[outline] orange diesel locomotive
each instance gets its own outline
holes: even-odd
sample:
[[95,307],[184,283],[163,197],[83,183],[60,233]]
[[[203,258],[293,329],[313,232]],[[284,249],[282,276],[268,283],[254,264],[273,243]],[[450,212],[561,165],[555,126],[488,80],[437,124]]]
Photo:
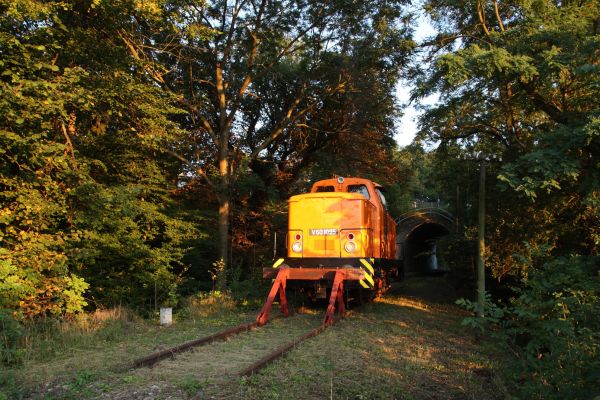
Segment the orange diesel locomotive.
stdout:
[[267,302],[258,318],[258,323],[265,323],[274,298],[279,291],[282,313],[287,314],[285,288],[288,280],[298,281],[313,297],[325,297],[330,286],[330,301],[325,320],[326,325],[331,323],[336,305],[341,314],[344,310],[343,291],[353,292],[360,297],[365,291],[372,293],[385,289],[390,279],[398,274],[398,261],[396,255],[396,224],[388,213],[383,187],[367,179],[341,177],[315,182],[310,193],[293,196],[289,200],[289,218],[287,238],[287,257],[278,259],[270,269],[265,269],[263,276],[267,278],[276,278]]

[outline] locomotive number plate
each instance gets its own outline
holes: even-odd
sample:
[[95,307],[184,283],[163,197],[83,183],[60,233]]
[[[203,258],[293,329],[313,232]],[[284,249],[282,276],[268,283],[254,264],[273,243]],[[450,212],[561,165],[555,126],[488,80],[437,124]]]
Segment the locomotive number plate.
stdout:
[[310,229],[310,235],[313,236],[334,236],[338,234],[338,230],[333,228],[331,229]]

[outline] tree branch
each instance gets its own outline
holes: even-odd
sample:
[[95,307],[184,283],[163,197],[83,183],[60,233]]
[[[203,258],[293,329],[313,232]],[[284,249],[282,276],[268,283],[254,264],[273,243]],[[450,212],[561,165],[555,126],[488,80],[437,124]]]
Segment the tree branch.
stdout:
[[174,157],[186,165],[192,170],[202,177],[212,189],[217,190],[216,186],[209,177],[203,169],[194,165],[189,160],[177,153],[169,149],[164,149],[163,147],[162,151]]
[[546,100],[543,96],[536,91],[531,81],[526,83],[523,83],[523,86],[528,94],[532,99],[535,105],[543,111],[553,120],[558,123],[563,124],[568,124],[568,118],[565,116],[563,111],[555,105],[548,102]]
[[70,152],[74,165],[77,166],[77,161],[74,152],[74,148],[66,127],[63,121],[61,121],[61,130],[66,140],[65,147],[65,156],[67,152]]
[[[253,150],[249,157],[251,160],[256,158],[262,150],[266,148],[280,136],[285,128],[291,123],[292,123],[312,109],[319,103],[321,98],[315,100],[306,106],[306,107],[294,114],[294,111],[303,98],[304,96],[304,91],[305,87],[303,87],[298,95],[287,110],[285,116],[276,125],[274,129],[268,137]],[[345,82],[341,82],[334,88],[327,89],[327,95],[331,95],[336,93],[344,87],[345,87]]]
[[161,85],[166,87],[166,82],[161,74],[153,69],[142,59],[133,43],[126,35],[123,29],[119,29],[117,32],[120,37],[135,60],[142,62],[144,68],[151,78]]
[[499,26],[502,32],[506,31],[505,30],[502,20],[499,14],[498,5],[498,4],[497,0],[494,0],[494,7],[497,20],[498,20]]
[[478,0],[477,5],[477,9],[479,20],[482,25],[484,32],[489,36],[490,34],[485,21],[484,9],[482,3],[481,5],[481,0]]

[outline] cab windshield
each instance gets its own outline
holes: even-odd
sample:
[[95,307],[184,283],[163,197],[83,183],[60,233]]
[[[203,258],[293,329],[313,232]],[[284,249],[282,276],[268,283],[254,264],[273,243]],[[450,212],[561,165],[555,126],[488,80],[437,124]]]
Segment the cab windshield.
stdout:
[[370,199],[370,195],[368,189],[366,185],[361,184],[357,185],[349,185],[346,190],[350,193],[356,193],[360,194],[364,197],[369,200]]
[[386,210],[388,209],[387,202],[382,190],[382,189],[377,187],[376,190],[377,193],[380,198],[381,201],[383,206]]

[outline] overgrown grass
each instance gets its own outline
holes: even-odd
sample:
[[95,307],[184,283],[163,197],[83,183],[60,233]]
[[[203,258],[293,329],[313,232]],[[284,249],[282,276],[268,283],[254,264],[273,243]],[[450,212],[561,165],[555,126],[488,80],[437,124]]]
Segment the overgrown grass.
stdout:
[[170,327],[160,327],[156,322],[139,319],[125,310],[105,311],[105,317],[89,318],[88,322],[74,321],[60,329],[66,337],[58,338],[49,332],[36,348],[44,349],[57,340],[57,351],[46,350],[24,358],[24,364],[0,371],[0,399],[39,398],[68,399],[85,398],[136,399],[152,398],[305,399],[498,399],[503,397],[503,386],[496,374],[494,356],[481,349],[475,337],[459,324],[465,313],[454,307],[403,295],[401,287],[397,292],[349,313],[348,317],[320,335],[301,344],[287,355],[251,378],[239,378],[238,372],[271,350],[321,324],[324,309],[310,309],[291,319],[278,319],[262,328],[179,355],[174,360],[165,360],[153,368],[130,369],[134,359],[188,340],[206,335],[253,319],[257,311],[242,306],[225,294],[199,295],[188,299]]
[[236,303],[226,294],[214,294],[196,296],[197,301],[191,298],[186,302],[186,306],[175,313],[173,326],[159,327],[157,311],[152,319],[143,319],[127,308],[119,307],[79,315],[71,319],[49,319],[19,325],[18,354],[0,368],[0,400],[7,398],[72,398],[93,397],[92,393],[107,390],[106,386],[115,376],[117,382],[128,385],[128,375],[121,377],[122,372],[129,369],[133,360],[153,351],[193,339],[248,319],[247,315],[240,313]]
[[405,297],[400,294],[393,294],[380,299],[362,308],[316,338],[308,341],[285,358],[250,379],[240,381],[238,394],[239,398],[258,399],[281,398],[305,399],[500,399],[504,397],[504,386],[500,378],[495,372],[495,363],[491,355],[485,352],[479,345],[476,338],[460,326],[462,312],[453,307]]
[[73,354],[77,349],[96,348],[104,343],[114,342],[138,325],[141,321],[135,314],[123,306],[110,309],[98,310],[90,314],[80,314],[70,320],[49,319],[26,325],[26,336],[24,337],[27,351],[25,361],[47,361],[59,355]]

